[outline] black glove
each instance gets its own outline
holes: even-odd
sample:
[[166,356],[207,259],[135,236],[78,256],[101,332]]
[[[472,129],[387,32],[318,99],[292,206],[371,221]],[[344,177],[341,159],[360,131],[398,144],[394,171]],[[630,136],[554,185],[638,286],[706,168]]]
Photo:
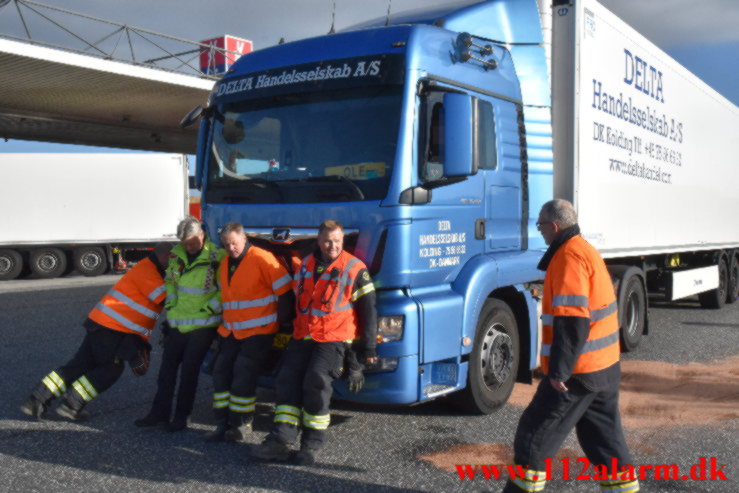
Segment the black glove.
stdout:
[[347,373],[347,379],[349,391],[353,393],[357,393],[361,391],[364,385],[365,380],[362,369],[349,369]]
[[160,347],[164,346],[165,341],[173,329],[169,324],[167,320],[164,320],[160,326],[160,333],[158,341]]
[[377,356],[376,349],[373,345],[373,347],[365,347],[362,352],[365,363],[368,359],[376,358]]
[[147,347],[142,347],[138,352],[136,357],[129,361],[130,368],[135,376],[142,376],[146,374],[148,370],[150,358],[150,349]]

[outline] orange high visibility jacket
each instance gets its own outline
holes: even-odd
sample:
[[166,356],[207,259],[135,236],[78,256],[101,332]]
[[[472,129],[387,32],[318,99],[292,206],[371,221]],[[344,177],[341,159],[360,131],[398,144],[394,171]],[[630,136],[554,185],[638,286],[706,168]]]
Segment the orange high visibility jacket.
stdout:
[[217,331],[221,336],[226,337],[232,333],[236,339],[242,339],[259,334],[270,334],[278,332],[277,298],[292,288],[292,278],[284,267],[271,252],[252,245],[248,249],[229,281],[228,274],[229,265],[228,257],[221,262],[219,274],[223,310],[222,314],[223,320]]
[[120,279],[106,294],[89,314],[91,320],[105,327],[117,331],[137,334],[147,341],[163,307],[166,291],[164,281],[155,264],[148,257],[139,262]]
[[313,253],[304,259],[296,276],[295,283],[297,314],[294,324],[293,338],[302,340],[308,336],[318,342],[348,341],[356,338],[358,330],[358,318],[352,303],[353,287],[358,275],[366,266],[362,261],[343,250],[338,258],[332,262],[316,280],[314,276],[316,261]]
[[610,276],[603,260],[595,248],[577,234],[563,243],[553,255],[546,271],[542,304],[542,321],[543,325],[541,363],[544,372],[549,373],[550,355],[554,338],[553,326],[557,317],[568,317],[565,323],[558,325],[558,330],[575,330],[571,323],[583,322],[589,324],[589,332],[585,343],[577,358],[572,371],[573,375],[590,373],[605,369],[619,361],[620,354],[617,303]]

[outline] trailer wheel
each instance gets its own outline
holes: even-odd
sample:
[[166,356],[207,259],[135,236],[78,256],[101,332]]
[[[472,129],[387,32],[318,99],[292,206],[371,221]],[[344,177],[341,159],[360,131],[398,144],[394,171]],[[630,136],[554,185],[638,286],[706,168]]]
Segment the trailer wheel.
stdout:
[[729,281],[727,293],[726,303],[730,304],[735,302],[739,296],[739,251],[735,251],[730,264],[729,273]]
[[505,302],[495,299],[488,299],[481,310],[469,363],[468,375],[466,388],[452,395],[452,401],[455,406],[467,412],[479,414],[489,414],[503,406],[511,394],[515,380],[520,356],[518,329],[514,314]]
[[89,277],[100,275],[107,271],[108,266],[105,252],[103,248],[95,246],[91,246],[89,247],[82,247],[75,250],[73,261],[75,269],[82,274]]
[[23,270],[23,260],[21,254],[15,250],[9,249],[0,249],[0,280],[11,280],[17,278]]
[[632,275],[625,280],[618,299],[619,311],[620,331],[621,348],[623,352],[629,352],[635,350],[641,341],[645,326],[646,316],[646,295],[642,281],[638,275]]
[[59,276],[65,271],[67,264],[67,258],[64,252],[58,248],[41,248],[32,251],[29,258],[30,268],[39,278],[54,278]]
[[705,308],[716,309],[722,308],[725,304],[727,296],[729,281],[729,271],[727,265],[727,259],[724,257],[719,260],[718,268],[719,270],[719,288],[698,294],[701,307]]

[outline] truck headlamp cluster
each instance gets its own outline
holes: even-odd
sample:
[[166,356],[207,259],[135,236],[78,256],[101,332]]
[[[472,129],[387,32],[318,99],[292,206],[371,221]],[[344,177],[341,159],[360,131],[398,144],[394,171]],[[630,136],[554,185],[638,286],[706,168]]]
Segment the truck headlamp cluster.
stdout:
[[395,316],[380,316],[378,319],[378,336],[377,334],[378,343],[398,341],[402,339],[404,326],[404,315],[397,315]]

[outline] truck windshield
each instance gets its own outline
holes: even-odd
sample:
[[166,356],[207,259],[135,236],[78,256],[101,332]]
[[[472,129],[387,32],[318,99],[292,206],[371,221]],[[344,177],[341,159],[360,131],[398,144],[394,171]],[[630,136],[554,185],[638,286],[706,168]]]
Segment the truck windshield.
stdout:
[[290,94],[217,105],[214,115],[208,165],[207,201],[221,203],[302,203],[380,200],[385,197],[395,155],[401,107],[401,88],[397,86],[377,86],[348,90]]

